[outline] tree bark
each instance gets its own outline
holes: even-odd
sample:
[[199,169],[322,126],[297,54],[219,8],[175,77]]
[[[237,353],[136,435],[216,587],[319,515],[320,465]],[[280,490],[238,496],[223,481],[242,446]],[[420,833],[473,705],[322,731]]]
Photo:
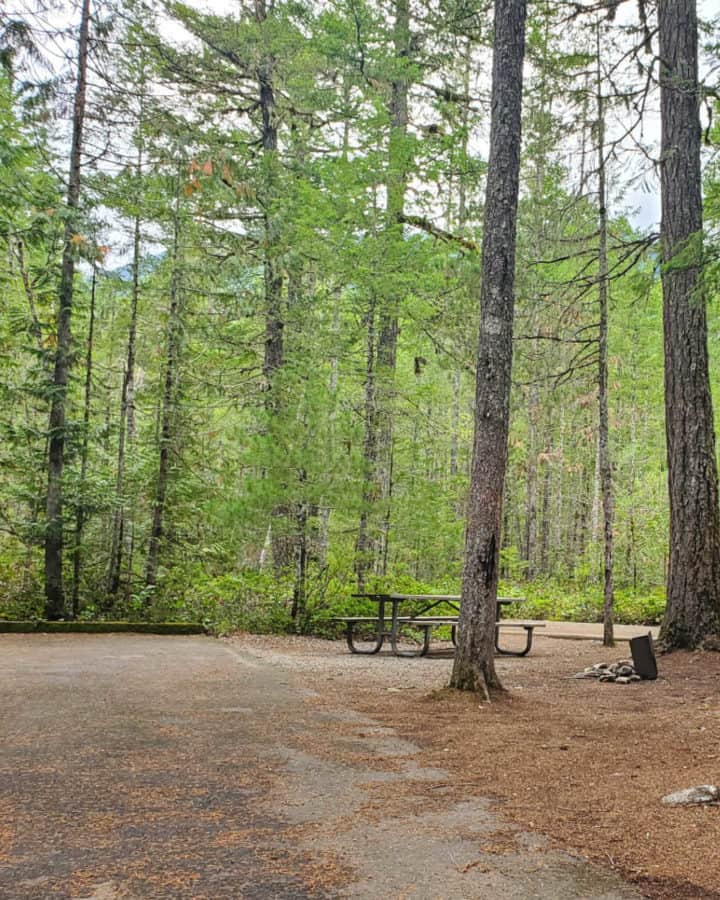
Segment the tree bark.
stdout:
[[[284,274],[280,258],[280,223],[274,209],[277,193],[278,134],[275,91],[273,79],[275,61],[271,54],[264,54],[256,69],[259,108],[261,115],[261,141],[264,171],[264,178],[260,200],[262,209],[264,237],[263,250],[265,317],[265,341],[263,367],[266,394],[265,407],[268,418],[268,430],[272,430],[282,413],[282,402],[277,377],[285,362],[284,332],[285,322],[283,299]],[[277,503],[272,510],[271,546],[273,568],[279,573],[287,571],[294,565],[294,546],[290,523],[291,507],[288,503]],[[268,19],[268,5],[262,0],[255,3],[257,21],[262,25]]]
[[376,377],[377,473],[378,491],[381,508],[381,517],[377,550],[375,557],[375,574],[385,575],[387,570],[388,546],[392,507],[393,471],[394,407],[394,389],[397,358],[397,342],[399,327],[399,320],[396,313],[384,314],[380,316],[380,331],[377,342]]
[[[339,360],[337,348],[341,333],[340,310],[340,291],[336,289],[333,293],[333,317],[332,324],[333,348],[330,360],[330,373],[328,387],[331,405],[328,416],[331,445],[334,446],[336,442],[335,437],[337,413],[337,399],[339,379]],[[323,499],[319,512],[319,522],[317,546],[317,562],[322,569],[326,566],[330,540],[330,530],[331,508]]]
[[630,499],[630,504],[628,512],[628,538],[626,559],[628,571],[631,575],[633,590],[637,589],[638,562],[635,519],[636,515],[635,499],[636,493],[637,447],[637,419],[638,415],[636,391],[637,371],[634,358],[631,369],[632,385],[631,395],[629,401],[630,410],[629,415],[629,434],[630,460],[628,480],[628,495]]
[[[378,572],[384,575],[386,571],[391,513],[392,489],[394,413],[394,388],[399,327],[398,298],[392,297],[387,308],[381,310],[377,346],[377,456],[379,491],[382,508],[382,518],[378,551],[376,559]],[[396,239],[404,211],[408,171],[407,131],[408,127],[408,76],[405,69],[410,55],[410,19],[409,0],[396,0],[393,39],[395,61],[399,68],[392,81],[390,108],[390,132],[388,154],[386,225],[391,240]]]
[[355,568],[359,594],[365,591],[367,573],[370,569],[373,545],[372,537],[370,533],[370,516],[377,500],[377,481],[375,477],[375,469],[377,461],[377,434],[375,418],[376,414],[375,354],[376,350],[375,325],[375,305],[372,301],[367,314],[367,332],[366,365],[364,392],[364,415],[365,421],[363,451],[364,474],[360,516],[355,552]]
[[614,645],[614,492],[609,430],[608,399],[608,278],[607,235],[608,228],[605,153],[605,110],[602,86],[600,26],[599,20],[596,25],[596,94],[598,125],[598,197],[599,219],[598,274],[598,290],[600,321],[599,327],[598,414],[598,458],[601,487],[603,518],[603,645],[610,647]]
[[482,692],[486,697],[502,688],[493,661],[503,485],[507,463],[513,336],[515,253],[520,160],[522,88],[525,41],[526,0],[495,0],[491,130],[484,220],[481,295],[481,314],[476,387],[475,426],[458,641],[451,681],[453,688]]
[[[295,506],[295,524],[296,534],[294,544],[294,560],[295,566],[291,615],[296,631],[301,634],[306,624],[307,600],[307,573],[308,551],[307,529],[308,519],[308,504],[301,499]],[[298,475],[298,480],[302,486],[307,480],[307,473],[303,468]]]
[[75,533],[73,555],[73,579],[71,607],[72,611],[72,618],[76,619],[79,609],[79,595],[82,549],[82,540],[85,521],[85,507],[83,495],[87,473],[89,450],[89,431],[92,385],[92,374],[96,297],[97,263],[93,263],[88,332],[86,350],[86,366],[84,392],[83,431],[81,451],[80,488],[81,493],[76,512]]
[[164,535],[165,513],[170,464],[170,454],[173,438],[173,425],[176,402],[181,336],[181,299],[180,200],[176,197],[173,229],[172,266],[170,289],[170,299],[167,329],[165,375],[160,419],[158,471],[145,573],[145,587],[152,587],[156,584],[161,544]]
[[[468,104],[462,104],[460,119],[462,134],[457,164],[459,169],[458,176],[458,186],[457,225],[458,231],[462,234],[466,223],[467,215],[467,195],[466,178],[468,166],[469,120]],[[459,369],[455,369],[451,376],[452,390],[450,457],[450,474],[453,478],[457,476],[459,471],[458,463],[460,447],[460,409],[462,380]],[[464,42],[463,61],[463,93],[469,97],[472,59],[472,42],[468,39]],[[453,231],[453,223],[448,215],[448,230]],[[453,191],[449,188],[449,198]]]
[[[531,202],[530,225],[530,243],[534,260],[542,260],[547,242],[546,205],[547,201],[544,195],[548,158],[551,149],[552,117],[547,65],[540,65],[537,84],[533,85],[530,115],[529,153],[534,172],[529,198]],[[529,387],[527,412],[528,424],[527,455],[526,522],[523,557],[526,563],[525,576],[529,582],[537,576],[538,542],[539,454],[542,447],[540,425],[542,410],[540,384],[534,376]],[[534,335],[542,332],[543,289],[542,276],[534,269],[529,273],[530,307],[528,322],[530,334]],[[546,10],[537,39],[536,51],[545,56],[550,53],[551,14]],[[535,339],[530,342],[529,357],[533,368],[543,359],[542,342]]]
[[559,435],[557,456],[558,462],[555,480],[555,488],[553,516],[553,529],[552,542],[556,550],[554,560],[554,564],[559,568],[562,560],[561,549],[569,546],[568,534],[570,526],[568,517],[564,517],[566,474],[565,447],[565,407],[561,404],[559,414],[559,424],[558,431]]
[[[594,543],[599,539],[601,496],[601,474],[600,443],[599,428],[595,443],[595,460],[593,474],[591,515],[590,524],[591,536]],[[600,281],[600,277],[598,275],[598,285]]]
[[552,426],[548,428],[547,458],[544,464],[542,482],[542,508],[541,528],[539,544],[539,570],[544,575],[549,574],[550,515],[550,506],[553,457],[553,443]]
[[[134,389],[138,302],[139,298],[141,223],[138,211],[134,219],[131,304],[126,357],[121,393],[120,414],[115,491],[116,495],[116,509],[113,517],[107,587],[108,594],[112,597],[117,594],[120,586],[125,526],[125,502],[124,497],[126,448],[129,444],[133,433],[134,413]],[[137,174],[139,180],[142,170],[142,151],[138,155]]]
[[[366,434],[365,445],[374,449],[374,462],[372,469],[366,456],[366,467],[376,484],[363,486],[364,497],[358,536],[358,550],[362,543],[366,561],[358,560],[358,566],[367,570],[369,556],[373,555],[373,567],[376,574],[386,574],[392,498],[392,490],[395,377],[399,326],[398,297],[384,297],[378,316],[378,324],[372,323],[376,338],[373,386],[375,401],[374,415],[365,424],[376,429],[375,436]],[[396,68],[392,81],[389,107],[390,125],[386,189],[385,232],[390,245],[401,236],[409,165],[407,145],[408,113],[408,78],[406,67],[410,52],[410,17],[409,0],[395,0],[395,16],[393,28],[393,50]],[[373,527],[373,519],[379,514],[380,521],[376,531]]]
[[528,402],[528,450],[527,475],[526,482],[527,486],[525,512],[524,559],[526,563],[525,577],[529,582],[536,576],[537,513],[538,475],[538,439],[539,397],[537,384],[533,383],[530,387]]
[[456,477],[458,473],[458,460],[460,441],[460,398],[461,380],[460,371],[454,370],[451,377],[452,391],[451,420],[450,427],[450,444],[449,473],[452,478]]
[[63,478],[65,446],[67,390],[72,348],[71,319],[74,292],[75,250],[73,240],[77,223],[81,186],[81,166],[86,105],[90,10],[90,0],[83,0],[79,36],[77,76],[74,101],[72,138],[66,207],[67,215],[64,230],[61,272],[58,296],[57,334],[49,425],[48,481],[44,556],[45,582],[45,616],[49,619],[61,619],[65,610],[65,594],[63,582]]
[[665,403],[670,513],[670,539],[666,610],[660,636],[666,648],[696,647],[712,636],[720,636],[720,523],[713,415],[708,368],[706,305],[702,282],[702,213],[699,106],[697,13],[695,0],[660,0],[658,7],[662,141],[661,164],[664,347],[665,351]]

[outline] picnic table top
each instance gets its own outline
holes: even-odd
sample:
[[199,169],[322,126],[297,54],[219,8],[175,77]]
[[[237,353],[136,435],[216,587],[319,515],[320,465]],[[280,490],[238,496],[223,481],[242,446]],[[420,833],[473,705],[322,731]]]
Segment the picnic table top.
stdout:
[[[373,592],[371,593],[358,593],[351,595],[356,598],[363,598],[376,601],[385,600],[393,600],[397,601],[404,600],[434,601],[441,602],[445,601],[450,602],[459,602],[462,596],[458,594],[449,595],[427,594],[409,594],[393,593]],[[497,602],[501,604],[508,604],[518,602],[523,602],[525,598],[497,597]]]

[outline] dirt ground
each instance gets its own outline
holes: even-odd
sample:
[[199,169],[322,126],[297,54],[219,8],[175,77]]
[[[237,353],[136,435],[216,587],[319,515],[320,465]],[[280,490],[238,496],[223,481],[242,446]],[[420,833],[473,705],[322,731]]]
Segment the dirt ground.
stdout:
[[423,659],[352,656],[341,641],[245,636],[228,639],[123,635],[0,635],[0,899],[11,900],[261,900],[346,897],[373,900],[619,900],[720,898],[719,807],[667,810],[659,798],[672,789],[718,780],[720,658],[716,655],[680,655],[661,660],[661,681],[625,686],[573,680],[572,675],[587,663],[618,658],[592,643],[539,639],[529,658],[498,660],[509,695],[491,707],[445,690],[452,662],[448,654]]
[[498,703],[482,705],[474,698],[445,690],[452,664],[450,656],[414,660],[396,659],[383,653],[375,657],[351,656],[341,642],[242,637],[242,645],[296,667],[328,703],[340,694],[347,705],[390,726],[423,749],[419,764],[451,771],[455,796],[493,797],[504,815],[522,827],[545,834],[556,844],[615,870],[637,885],[646,896],[671,900],[720,897],[720,807],[667,808],[660,803],[661,797],[674,790],[705,783],[720,784],[720,653],[677,653],[659,658],[659,680],[628,685],[605,684],[571,677],[591,663],[627,658],[627,643],[608,651],[597,642],[539,639],[528,658],[499,658],[497,666],[509,694]]

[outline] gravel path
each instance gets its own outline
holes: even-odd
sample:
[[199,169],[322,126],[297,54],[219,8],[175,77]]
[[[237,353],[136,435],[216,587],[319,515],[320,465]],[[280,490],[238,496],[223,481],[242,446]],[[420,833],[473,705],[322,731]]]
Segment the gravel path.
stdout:
[[511,898],[630,900],[640,896],[615,878],[545,846],[541,838],[508,825],[487,800],[451,797],[445,770],[421,768],[416,759],[417,747],[343,705],[343,681],[379,667],[405,685],[441,686],[446,681],[449,659],[407,660],[350,657],[337,643],[258,638],[227,642],[201,638],[124,635],[8,635],[0,637],[0,896],[6,900],[185,898],[283,898],[328,897],[505,900]]

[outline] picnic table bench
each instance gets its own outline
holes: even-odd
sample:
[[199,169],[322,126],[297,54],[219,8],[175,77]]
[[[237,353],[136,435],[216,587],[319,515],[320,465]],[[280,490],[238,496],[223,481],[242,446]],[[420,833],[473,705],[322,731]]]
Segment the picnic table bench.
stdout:
[[[430,634],[432,629],[441,626],[450,626],[452,643],[456,646],[456,630],[460,615],[432,614],[432,610],[442,605],[448,605],[459,611],[460,595],[399,594],[393,593],[364,593],[352,595],[356,598],[369,600],[378,604],[378,611],[376,616],[347,616],[335,617],[335,621],[344,623],[347,644],[352,653],[372,655],[379,652],[388,636],[394,654],[403,657],[426,656],[430,648]],[[497,597],[495,639],[495,650],[499,655],[526,656],[532,647],[534,629],[545,625],[536,623],[501,621],[502,607],[515,603],[522,602],[523,598]],[[526,638],[525,647],[518,651],[502,648],[499,643],[501,629],[524,629]],[[409,650],[399,647],[399,639],[403,626],[421,631],[421,642],[418,649]],[[363,624],[374,625],[374,645],[369,648],[362,648],[357,645],[356,627]],[[420,610],[410,615],[400,615],[401,606],[419,603],[425,604]],[[386,611],[389,604],[390,612]]]

